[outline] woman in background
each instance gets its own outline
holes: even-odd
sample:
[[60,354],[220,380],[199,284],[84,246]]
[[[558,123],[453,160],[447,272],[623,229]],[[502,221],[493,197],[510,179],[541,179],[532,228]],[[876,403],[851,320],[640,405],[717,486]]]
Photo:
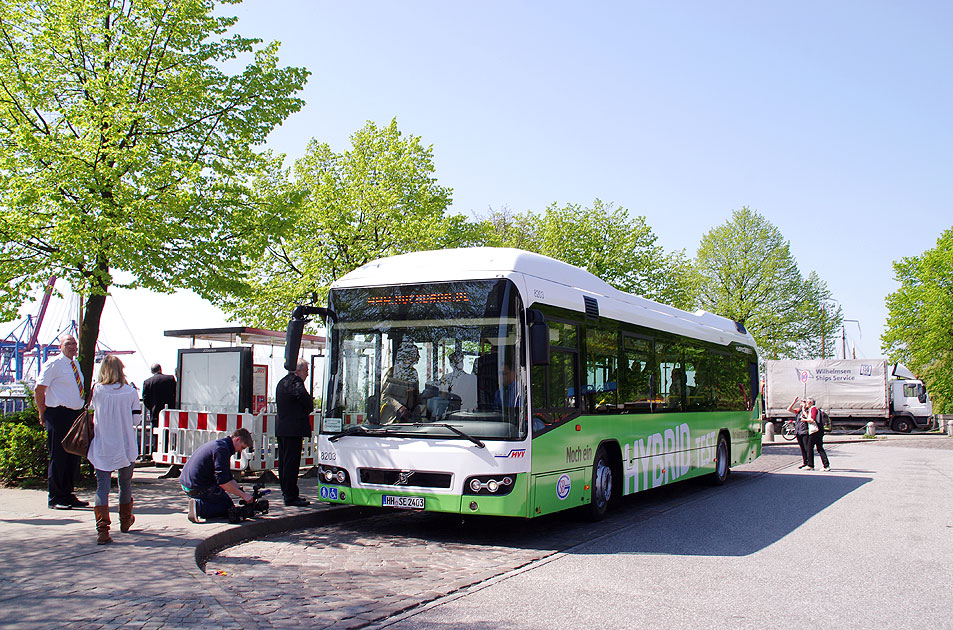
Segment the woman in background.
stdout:
[[109,532],[110,524],[108,501],[112,471],[118,471],[119,487],[119,515],[121,532],[128,532],[134,522],[132,488],[133,463],[139,454],[134,426],[141,422],[141,408],[138,391],[128,383],[124,374],[124,366],[118,357],[109,354],[102,362],[97,383],[93,387],[90,408],[93,412],[94,435],[87,456],[96,471],[97,487],[94,508],[98,536],[97,545],[112,542]]
[[809,442],[809,434],[806,419],[808,415],[807,401],[796,397],[788,409],[790,412],[795,414],[795,432],[802,458],[802,465],[798,466],[799,469],[809,469],[813,470],[813,466],[809,464],[808,456]]
[[806,419],[808,426],[809,435],[808,446],[808,468],[813,469],[814,465],[814,449],[816,448],[823,465],[823,471],[827,472],[831,472],[830,462],[823,445],[823,438],[825,430],[822,415],[819,408],[816,405],[816,399],[812,397],[807,398],[808,415]]

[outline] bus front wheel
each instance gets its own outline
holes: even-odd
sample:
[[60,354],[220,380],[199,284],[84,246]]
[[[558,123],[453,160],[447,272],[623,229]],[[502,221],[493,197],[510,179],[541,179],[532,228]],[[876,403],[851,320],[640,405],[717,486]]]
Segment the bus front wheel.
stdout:
[[612,494],[613,475],[610,461],[606,449],[602,445],[597,450],[593,465],[591,488],[591,500],[587,508],[588,520],[597,521],[603,518],[607,510]]

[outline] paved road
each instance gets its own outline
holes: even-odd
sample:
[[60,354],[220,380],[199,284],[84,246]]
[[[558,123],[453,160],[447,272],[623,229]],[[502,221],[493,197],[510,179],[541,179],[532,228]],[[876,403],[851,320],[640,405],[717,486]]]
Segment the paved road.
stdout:
[[728,484],[718,489],[690,482],[628,499],[600,525],[579,524],[570,514],[529,521],[506,519],[466,519],[427,514],[384,513],[332,527],[323,527],[246,543],[226,550],[209,560],[207,569],[228,596],[263,627],[388,627],[403,630],[449,628],[710,627],[762,628],[819,625],[858,628],[951,627],[953,549],[953,440],[933,436],[830,446],[834,473],[796,471],[797,446],[773,444],[757,462],[734,471]]
[[207,562],[206,573],[220,578],[219,584],[260,620],[276,628],[358,628],[377,622],[528,565],[580,543],[610,533],[665,512],[677,505],[711,493],[717,493],[773,468],[789,465],[795,456],[787,445],[732,473],[729,485],[715,489],[698,480],[627,498],[622,508],[614,511],[600,524],[581,522],[576,514],[561,514],[529,521],[509,518],[467,518],[441,514],[376,511],[372,516],[344,523],[249,542],[222,551]]

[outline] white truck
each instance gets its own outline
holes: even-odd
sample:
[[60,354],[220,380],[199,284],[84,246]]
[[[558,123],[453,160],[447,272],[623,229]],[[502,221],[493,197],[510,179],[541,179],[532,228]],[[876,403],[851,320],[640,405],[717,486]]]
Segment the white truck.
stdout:
[[930,429],[935,426],[932,405],[923,383],[901,365],[888,363],[883,359],[866,360],[862,359],[830,360],[766,360],[764,387],[765,417],[778,426],[793,415],[787,410],[795,397],[816,399],[818,407],[828,413],[833,427],[860,427],[873,420],[897,432],[909,432],[914,429]]

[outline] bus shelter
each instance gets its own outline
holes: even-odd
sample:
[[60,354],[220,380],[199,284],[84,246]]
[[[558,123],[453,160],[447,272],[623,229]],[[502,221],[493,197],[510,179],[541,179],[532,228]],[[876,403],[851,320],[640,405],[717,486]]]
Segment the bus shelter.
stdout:
[[[274,389],[278,379],[285,374],[271,378],[272,365],[267,359],[283,356],[286,332],[238,326],[165,331],[165,336],[190,339],[190,347],[179,350],[175,374],[177,383],[175,406],[162,411],[143,432],[142,455],[149,455],[147,448],[153,446],[145,435],[154,434],[156,447],[151,453],[153,461],[160,464],[183,465],[199,445],[227,436],[239,428],[246,428],[254,438],[254,448],[232,458],[232,470],[262,472],[277,467],[277,440],[275,434],[275,418]],[[327,341],[324,336],[304,335],[300,346],[302,355],[310,356],[311,367],[309,389],[313,393],[322,379],[315,377]],[[301,466],[314,466],[317,462],[317,417],[311,414],[312,437],[304,441]],[[269,348],[268,358],[262,358]]]

